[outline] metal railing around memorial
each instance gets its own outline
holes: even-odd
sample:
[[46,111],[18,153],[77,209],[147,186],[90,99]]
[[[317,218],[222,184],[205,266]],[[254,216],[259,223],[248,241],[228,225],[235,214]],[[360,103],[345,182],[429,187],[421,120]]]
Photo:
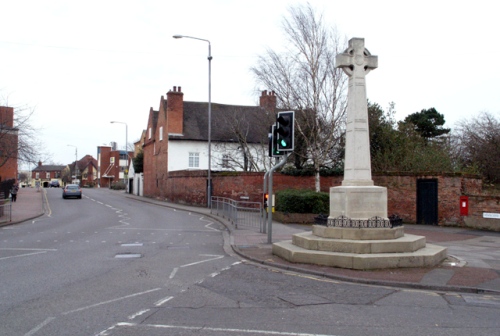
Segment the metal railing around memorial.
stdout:
[[259,230],[259,232],[264,232],[264,224],[262,203],[245,201],[238,201],[227,198],[213,196],[211,199],[211,213],[224,218],[231,222],[236,228],[244,227],[247,228],[254,228]]

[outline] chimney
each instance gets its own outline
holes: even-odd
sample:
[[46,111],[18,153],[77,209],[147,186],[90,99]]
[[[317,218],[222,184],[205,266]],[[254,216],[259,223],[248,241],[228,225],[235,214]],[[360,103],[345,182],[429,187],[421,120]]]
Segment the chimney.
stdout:
[[265,90],[261,92],[260,101],[260,107],[261,107],[269,111],[275,111],[276,107],[277,97],[274,91],[267,92],[269,91]]
[[183,134],[183,106],[184,108],[183,99],[183,94],[179,85],[178,89],[175,85],[172,91],[167,92],[167,106],[166,110],[167,114],[167,124],[168,126],[167,133],[179,134]]
[[42,162],[40,160],[38,163],[39,168],[41,165],[42,167]]
[[14,109],[12,107],[0,106],[0,127],[12,128],[14,127],[13,122]]

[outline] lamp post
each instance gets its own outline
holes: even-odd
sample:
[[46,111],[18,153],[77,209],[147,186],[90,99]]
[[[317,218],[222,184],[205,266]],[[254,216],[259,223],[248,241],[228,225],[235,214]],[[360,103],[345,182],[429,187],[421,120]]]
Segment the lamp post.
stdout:
[[188,38],[203,41],[208,43],[208,165],[207,188],[207,205],[210,209],[211,205],[212,188],[211,173],[211,62],[212,58],[211,53],[211,44],[209,40],[200,38],[182,35],[174,35],[173,38],[177,39],[184,38]]
[[112,121],[109,123],[117,123],[124,124],[126,128],[125,150],[126,158],[126,164],[124,168],[124,179],[123,177],[125,187],[127,191],[126,185],[127,187],[126,179],[126,175],[129,175],[127,174],[126,173],[128,168],[127,168],[129,163],[128,146],[128,127],[127,123],[118,121]]
[[77,146],[72,145],[68,144],[67,146],[74,147],[75,149],[75,167],[74,171],[75,175],[75,180],[76,180],[78,175],[77,173],[78,169],[77,164]]

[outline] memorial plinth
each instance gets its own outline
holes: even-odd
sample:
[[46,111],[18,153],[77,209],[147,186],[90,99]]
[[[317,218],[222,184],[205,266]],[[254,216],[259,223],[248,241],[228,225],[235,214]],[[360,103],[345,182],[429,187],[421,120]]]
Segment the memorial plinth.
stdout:
[[427,267],[436,265],[446,258],[446,248],[438,246],[426,244],[425,237],[404,234],[403,227],[393,228],[387,213],[387,188],[374,185],[371,174],[370,144],[365,76],[371,70],[377,68],[378,62],[377,56],[372,56],[364,46],[364,38],[354,38],[349,41],[348,49],[336,57],[336,67],[340,67],[349,77],[345,156],[344,167],[344,179],[341,186],[330,188],[330,213],[326,227],[314,226],[313,231],[294,235],[292,240],[273,244],[272,250],[274,254],[292,262],[356,269],[366,269],[412,267]]

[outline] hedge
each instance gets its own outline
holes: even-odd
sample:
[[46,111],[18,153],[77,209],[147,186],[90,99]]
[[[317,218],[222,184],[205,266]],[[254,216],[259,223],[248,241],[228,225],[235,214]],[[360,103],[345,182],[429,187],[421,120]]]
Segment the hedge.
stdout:
[[316,192],[309,190],[288,189],[276,193],[275,208],[276,211],[291,213],[296,213],[329,214],[329,193],[325,192]]

